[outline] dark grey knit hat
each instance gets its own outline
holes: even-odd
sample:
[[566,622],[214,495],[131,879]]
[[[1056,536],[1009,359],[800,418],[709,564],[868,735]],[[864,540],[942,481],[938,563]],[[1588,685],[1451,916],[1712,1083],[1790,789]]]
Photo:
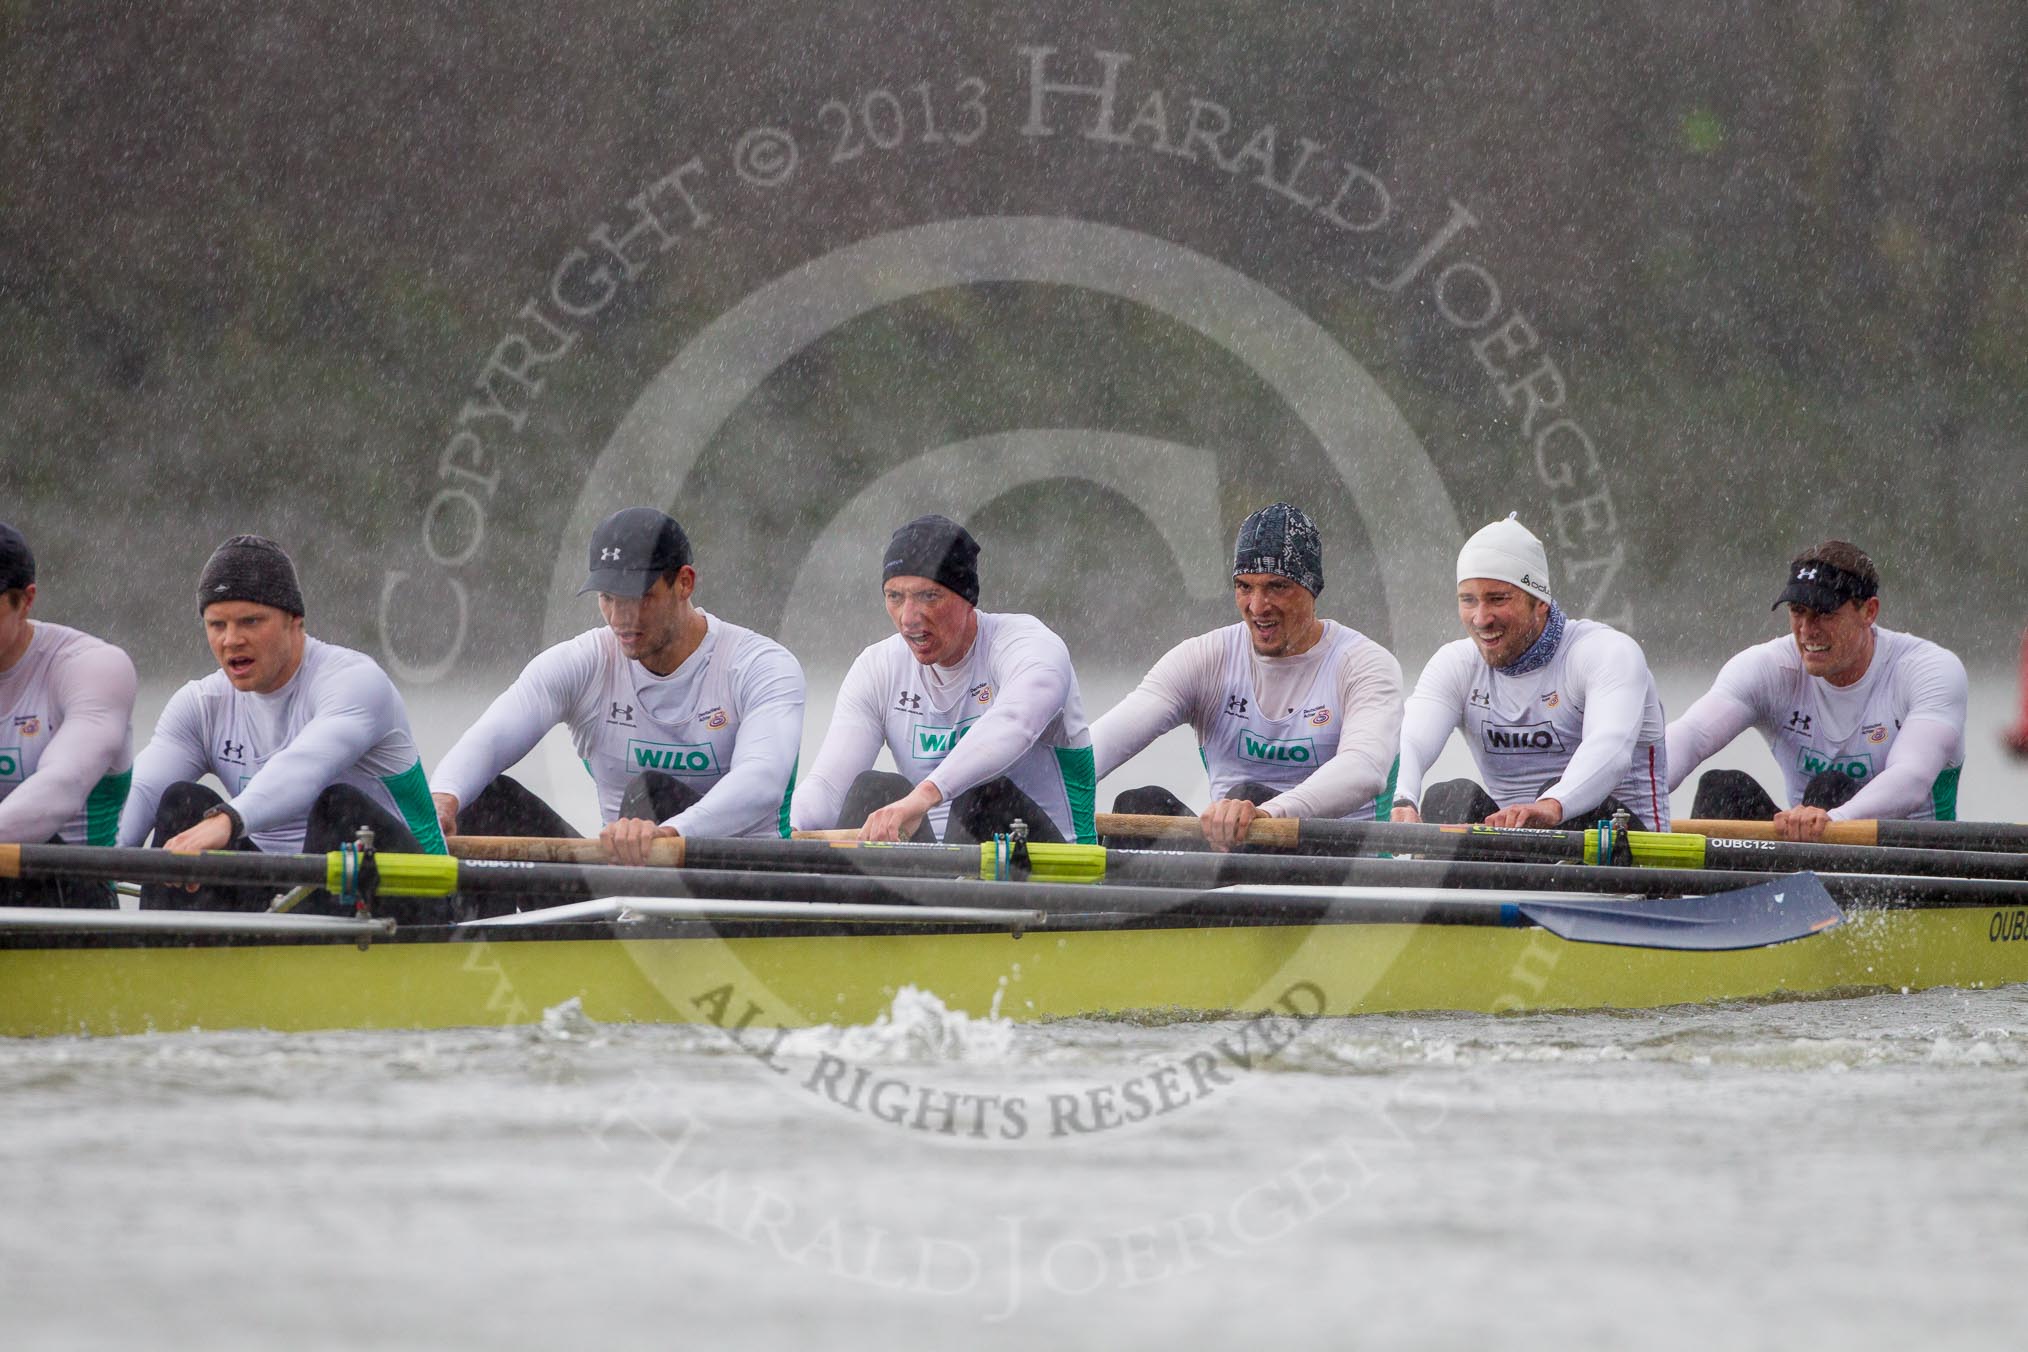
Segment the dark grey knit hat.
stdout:
[[1288,577],[1315,595],[1321,594],[1323,582],[1321,537],[1315,525],[1305,513],[1290,504],[1278,502],[1254,511],[1241,525],[1235,542],[1233,575],[1265,573]]
[[216,549],[202,571],[198,589],[200,615],[208,604],[224,601],[242,601],[272,606],[297,616],[304,615],[303,601],[293,563],[279,545],[256,535],[238,535],[227,540]]

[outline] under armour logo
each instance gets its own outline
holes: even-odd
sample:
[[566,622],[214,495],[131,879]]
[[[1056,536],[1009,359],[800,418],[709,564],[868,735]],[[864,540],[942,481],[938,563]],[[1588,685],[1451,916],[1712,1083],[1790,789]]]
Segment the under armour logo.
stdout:
[[1489,692],[1474,688],[1469,694],[1469,703],[1474,706],[1490,710],[1490,697]]
[[231,588],[229,583],[216,584],[213,589],[214,593],[222,593],[226,592]]
[[921,705],[921,695],[904,691],[899,695],[896,709],[912,712],[919,712]]
[[1790,731],[1807,734],[1811,728],[1812,716],[1804,714],[1799,711],[1793,711],[1787,726]]
[[1815,580],[1818,575],[1818,568],[1813,565],[1799,569],[1796,575],[1796,580]]
[[633,721],[633,705],[622,705],[614,701],[611,705],[611,713],[608,721],[622,721],[630,723]]
[[228,738],[223,743],[221,755],[224,760],[239,761],[243,760],[245,752],[245,744],[234,742]]
[[620,560],[622,551],[619,547],[601,548],[600,557],[600,562],[616,562]]
[[1226,713],[1234,715],[1244,715],[1249,705],[1249,699],[1242,696],[1235,695],[1227,697],[1226,706]]

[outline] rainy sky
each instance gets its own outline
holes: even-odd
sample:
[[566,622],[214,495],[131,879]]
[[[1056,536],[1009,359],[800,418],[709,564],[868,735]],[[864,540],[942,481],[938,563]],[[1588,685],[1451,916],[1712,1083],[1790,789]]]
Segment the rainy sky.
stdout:
[[1884,617],[1994,665],[2018,643],[2023,410],[2025,12],[1997,5],[1807,3],[1795,6],[1187,5],[419,7],[376,0],[322,12],[174,0],[147,8],[14,4],[0,21],[0,502],[43,559],[42,610],[168,662],[198,658],[191,589],[202,558],[227,533],[269,533],[297,556],[315,633],[376,652],[410,682],[512,662],[590,619],[568,596],[588,521],[638,501],[671,510],[696,539],[705,604],[830,656],[878,636],[875,548],[892,524],[927,509],[967,519],[985,544],[986,606],[1043,613],[1073,644],[1143,653],[1226,617],[1222,555],[1245,512],[1278,497],[1305,505],[1326,534],[1325,611],[1410,650],[1449,623],[1447,562],[1463,532],[1513,510],[1545,537],[1566,606],[1623,625],[1677,660],[1715,657],[1777,632],[1766,607],[1793,552],[1838,535],[1871,550],[1886,580]]

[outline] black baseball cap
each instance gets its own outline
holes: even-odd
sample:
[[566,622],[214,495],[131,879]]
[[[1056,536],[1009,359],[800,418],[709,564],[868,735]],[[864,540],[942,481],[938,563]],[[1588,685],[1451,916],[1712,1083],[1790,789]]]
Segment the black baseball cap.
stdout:
[[31,551],[24,537],[10,525],[0,522],[0,592],[27,587],[35,582],[35,562]]
[[1777,609],[1790,604],[1800,604],[1820,613],[1831,613],[1849,601],[1863,601],[1877,594],[1877,583],[1831,564],[1805,559],[1792,564],[1787,584],[1771,608]]
[[616,512],[601,522],[592,535],[589,551],[588,575],[578,594],[596,591],[621,596],[641,596],[651,589],[658,577],[692,562],[691,545],[679,524],[665,513],[646,507],[633,507]]

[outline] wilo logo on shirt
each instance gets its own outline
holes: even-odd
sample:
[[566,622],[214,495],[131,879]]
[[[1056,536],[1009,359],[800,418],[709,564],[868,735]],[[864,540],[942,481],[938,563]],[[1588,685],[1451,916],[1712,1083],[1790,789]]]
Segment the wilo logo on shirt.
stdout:
[[1278,763],[1307,764],[1315,760],[1316,756],[1313,738],[1277,739],[1258,736],[1250,730],[1243,730],[1240,739],[1240,755],[1242,759]]
[[22,768],[22,753],[19,747],[0,748],[0,782],[22,782],[25,778]]
[[634,739],[628,742],[628,759],[634,769],[658,770],[680,776],[714,775],[720,772],[712,743],[661,744]]
[[1546,721],[1516,725],[1485,725],[1482,729],[1482,739],[1485,751],[1495,754],[1520,754],[1547,751],[1561,751],[1563,746],[1552,725]]
[[951,752],[976,720],[967,720],[953,728],[917,723],[912,725],[910,746],[912,757],[918,760],[940,760]]
[[1835,756],[1806,747],[1799,750],[1798,767],[1803,774],[1811,777],[1827,771],[1840,771],[1855,781],[1862,781],[1870,776],[1872,769],[1870,753],[1855,753],[1842,756]]

